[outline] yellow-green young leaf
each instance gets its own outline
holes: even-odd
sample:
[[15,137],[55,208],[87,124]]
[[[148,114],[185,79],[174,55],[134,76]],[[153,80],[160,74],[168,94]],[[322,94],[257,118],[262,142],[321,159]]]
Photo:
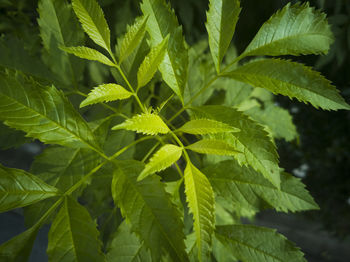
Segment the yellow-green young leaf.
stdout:
[[212,134],[226,132],[238,132],[241,130],[239,129],[218,121],[210,119],[194,119],[196,120],[191,120],[185,123],[179,130],[180,131],[191,134],[198,135]]
[[101,8],[98,4],[96,0],[72,0],[73,8],[78,18],[81,23],[84,30],[95,43],[110,52],[110,31]]
[[156,46],[166,38],[168,34],[170,34],[169,43],[164,59],[160,65],[159,69],[164,80],[171,89],[183,100],[184,87],[185,87],[187,81],[188,59],[188,52],[185,46],[185,41],[182,32],[182,28],[178,22],[174,12],[165,0],[144,0],[141,5],[142,11],[145,16],[149,16],[146,28],[151,37],[150,41],[152,46]]
[[261,209],[266,208],[274,208],[278,211],[287,212],[289,211],[294,212],[299,211],[320,209],[306,189],[304,184],[298,179],[286,173],[281,173],[281,186],[280,190],[251,168],[241,167],[235,160],[228,160],[206,167],[203,171],[212,185],[215,193],[219,196],[223,198],[235,208],[239,213],[243,213],[244,210],[257,212]]
[[257,262],[268,261],[282,261],[305,262],[304,255],[293,243],[289,241],[282,235],[277,233],[276,230],[252,225],[229,225],[225,226],[217,226],[215,236],[224,246],[228,247],[227,250],[231,252],[235,257],[241,261]]
[[37,202],[54,196],[59,195],[58,189],[47,184],[43,181],[35,176],[31,174],[19,169],[9,168],[0,165],[0,212],[4,212],[13,209],[29,205]]
[[199,261],[208,261],[210,257],[212,237],[215,225],[214,194],[211,185],[206,176],[197,169],[192,163],[188,163],[185,169],[184,176],[185,187],[185,191],[186,197],[190,211],[193,215],[194,225],[194,229],[196,236],[196,242],[198,250]]
[[134,51],[141,42],[145,34],[146,30],[147,15],[146,17],[136,19],[135,23],[131,26],[127,26],[127,30],[126,33],[123,38],[122,43],[121,41],[120,52],[119,63],[122,63],[124,60],[126,58]]
[[239,0],[210,0],[209,7],[207,14],[207,20],[206,27],[208,32],[209,38],[209,43],[210,49],[214,62],[216,69],[219,74],[220,70],[220,65],[224,57],[232,39],[241,9]]
[[83,147],[98,150],[99,146],[91,130],[88,125],[63,94],[54,87],[45,87],[20,73],[14,73],[10,71],[6,73],[0,73],[0,118],[7,125],[11,127],[26,132],[28,136],[38,139],[45,143],[56,144],[77,148]]
[[120,129],[124,129],[139,132],[137,133],[142,133],[150,135],[163,134],[165,134],[169,132],[169,128],[168,127],[158,115],[153,113],[144,113],[142,114],[136,115],[120,124],[113,127],[112,129],[115,130]]
[[158,68],[158,67],[164,58],[164,56],[166,52],[169,37],[166,37],[160,44],[152,48],[151,50],[144,59],[138,70],[137,76],[138,82],[138,88],[140,88],[144,86],[152,79]]
[[281,94],[292,98],[296,98],[300,101],[311,103],[314,107],[318,108],[319,107],[326,110],[350,109],[350,107],[339,94],[337,90],[330,82],[317,72],[312,70],[311,68],[299,63],[278,59],[265,59],[246,64],[227,74],[230,77],[249,84],[255,87],[261,87],[266,89],[275,94]]
[[96,224],[92,219],[88,211],[75,200],[68,197],[64,199],[64,203],[54,220],[51,226],[48,236],[48,244],[47,253],[50,261],[54,262],[55,261],[65,262],[72,261],[82,262],[87,261],[105,261],[104,256],[101,251],[101,243],[98,237],[99,233],[96,228]]
[[242,153],[243,152],[238,151],[233,147],[223,140],[209,139],[204,139],[196,142],[186,147],[189,149],[195,152],[203,154],[210,154],[219,155],[234,156],[234,155]]
[[152,156],[152,157],[147,165],[146,165],[144,170],[142,171],[137,180],[139,181],[152,174],[160,171],[165,169],[169,167],[173,164],[181,157],[182,153],[182,148],[171,144],[167,144],[163,146]]
[[83,46],[80,46],[76,47],[61,47],[61,49],[68,53],[72,54],[81,58],[99,62],[105,64],[109,66],[114,66],[115,64],[107,57],[98,51],[94,49],[87,47]]
[[280,11],[275,14],[262,26],[257,34],[241,56],[242,57],[254,55],[265,55],[278,56],[282,55],[323,54],[327,53],[334,39],[326,18],[325,14],[309,6],[309,3],[291,5],[290,2]]
[[151,252],[152,257],[152,261],[161,261],[161,255],[168,254],[173,261],[188,261],[187,255],[185,249],[183,228],[184,228],[180,213],[171,200],[171,196],[164,190],[164,183],[160,183],[160,178],[156,176],[150,176],[139,182],[135,181],[145,165],[138,161],[124,160],[115,162],[116,166],[112,184],[112,193],[115,204],[119,207],[123,216],[131,226],[131,230],[136,234]]
[[103,84],[96,87],[89,93],[87,98],[81,102],[80,107],[83,107],[88,105],[95,104],[101,102],[107,102],[126,99],[133,95],[132,94],[132,93],[128,91],[121,86],[116,84],[110,83],[108,84]]

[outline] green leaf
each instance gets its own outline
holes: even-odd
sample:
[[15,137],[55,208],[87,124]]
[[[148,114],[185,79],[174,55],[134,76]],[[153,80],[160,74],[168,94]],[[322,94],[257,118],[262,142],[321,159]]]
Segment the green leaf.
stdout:
[[98,4],[96,0],[72,0],[73,8],[84,30],[95,43],[105,49],[110,53],[111,52],[110,43],[110,31],[101,8]]
[[196,120],[191,120],[187,122],[180,128],[179,127],[179,131],[186,133],[197,135],[213,134],[217,133],[228,132],[237,132],[241,131],[237,128],[232,127],[224,123],[215,120],[209,119],[194,119]]
[[196,236],[196,245],[197,243],[199,261],[208,261],[210,256],[211,248],[212,236],[214,229],[215,225],[214,194],[210,183],[204,174],[201,173],[192,163],[188,162],[184,174],[185,187],[185,191],[186,197],[190,211],[193,215],[194,223],[194,229]]
[[207,176],[214,189],[215,193],[231,203],[237,210],[247,208],[256,212],[263,208],[267,205],[274,208],[278,211],[286,212],[290,211],[294,212],[314,209],[318,209],[318,205],[314,201],[309,192],[305,189],[305,185],[298,179],[286,173],[281,173],[281,186],[280,191],[267,180],[260,176],[260,174],[251,168],[241,167],[236,161],[228,160],[206,167],[203,171]]
[[151,42],[152,46],[156,46],[165,39],[169,33],[170,35],[168,48],[163,61],[160,66],[160,71],[164,80],[171,89],[179,96],[182,101],[183,97],[184,89],[187,80],[188,58],[188,54],[182,33],[182,29],[178,22],[174,12],[169,5],[163,0],[144,0],[141,5],[141,8],[144,16],[149,16],[146,28],[151,37]]
[[233,108],[221,106],[204,106],[193,108],[196,117],[213,119],[227,124],[233,127],[239,128],[242,132],[234,133],[224,133],[212,135],[216,139],[227,140],[225,141],[243,154],[234,154],[235,159],[239,162],[240,165],[250,165],[256,170],[260,172],[278,188],[280,184],[280,174],[278,163],[278,156],[276,151],[276,147],[269,137],[266,131],[264,131],[263,127],[242,113]]
[[168,45],[168,41],[169,37],[166,37],[160,44],[152,48],[148,55],[145,57],[142,63],[139,68],[137,75],[138,83],[138,88],[140,88],[144,86],[152,79],[158,68],[161,62],[163,61],[166,51]]
[[330,46],[334,40],[333,36],[327,21],[325,14],[309,6],[309,3],[291,5],[290,2],[280,11],[275,14],[262,26],[257,34],[241,56],[242,57],[256,55],[269,55],[273,56],[288,55],[325,54],[328,52]]
[[243,152],[238,151],[223,140],[209,139],[202,139],[186,147],[186,148],[198,153],[205,154],[223,155],[230,156],[234,156],[234,155],[242,153]]
[[112,182],[112,192],[115,203],[119,206],[123,215],[130,224],[132,231],[136,233],[144,242],[151,252],[153,261],[160,261],[160,258],[164,251],[168,252],[173,261],[187,261],[187,255],[185,251],[183,227],[179,212],[170,199],[169,195],[164,189],[164,184],[159,181],[159,177],[155,176],[150,176],[139,182],[135,181],[143,168],[142,162],[134,161],[121,161],[116,163],[117,167]]
[[240,2],[237,0],[210,0],[209,7],[207,14],[207,20],[206,27],[208,32],[209,38],[209,43],[211,54],[212,54],[215,66],[218,73],[220,72],[220,65],[224,57],[232,39],[241,9],[240,6]]
[[140,240],[131,230],[130,226],[124,221],[118,228],[117,232],[112,236],[112,240],[109,246],[107,254],[107,261],[111,262],[115,261],[126,262],[135,262],[139,261],[148,262],[152,262],[151,256],[149,252],[146,248],[144,244]]
[[59,191],[54,187],[50,186],[40,179],[33,175],[24,171],[19,169],[9,168],[0,165],[0,212],[4,212],[13,209],[29,205],[48,198],[59,195]]
[[97,261],[104,261],[104,256],[101,251],[101,244],[98,238],[99,233],[96,228],[96,224],[92,219],[87,210],[73,199],[71,198],[65,198],[64,203],[53,222],[48,235],[48,246],[47,250],[49,261],[58,261],[62,262],[67,261]]
[[124,129],[128,130],[135,131],[138,133],[142,133],[150,135],[165,134],[169,132],[169,128],[167,126],[163,121],[159,115],[152,113],[144,113],[142,114],[136,115],[120,124],[115,126],[112,128],[113,130]]
[[98,146],[92,132],[85,121],[64,96],[62,92],[60,92],[54,87],[45,87],[31,79],[19,73],[7,72],[9,73],[0,73],[0,118],[7,125],[11,127],[26,132],[27,136],[39,139],[43,142],[63,145],[77,148],[81,147],[98,149]]
[[4,150],[11,148],[15,148],[21,146],[21,145],[31,141],[31,139],[26,137],[24,132],[13,129],[5,125],[1,122],[0,123],[0,135],[1,133],[0,140],[0,147],[3,151]]
[[46,63],[57,76],[62,83],[72,86],[77,84],[77,81],[83,73],[84,64],[80,60],[73,57],[70,57],[60,49],[60,46],[81,45],[84,41],[84,33],[81,29],[70,4],[65,0],[39,0],[38,10],[40,17],[38,21],[40,29],[40,34],[45,50],[43,58]]
[[105,64],[109,66],[115,66],[115,64],[107,57],[98,51],[94,49],[88,47],[82,46],[79,46],[75,47],[60,47],[62,50],[68,53],[72,54],[81,58],[99,62]]
[[298,63],[285,60],[275,59],[265,59],[246,64],[233,71],[229,72],[227,76],[249,84],[255,87],[261,87],[266,89],[275,94],[281,94],[291,98],[295,97],[300,101],[309,102],[316,108],[320,107],[327,110],[350,109],[350,107],[339,94],[337,90],[330,82],[317,72],[312,70],[311,68]]
[[87,98],[81,102],[80,107],[80,108],[84,107],[88,105],[94,104],[102,102],[107,102],[126,99],[133,95],[132,94],[132,93],[128,91],[121,86],[116,84],[111,83],[107,84],[103,84],[96,87],[89,93]]
[[269,261],[285,261],[302,262],[306,261],[303,257],[303,253],[291,242],[286,239],[283,235],[277,233],[276,230],[250,225],[229,225],[227,226],[217,226],[216,231],[216,237],[224,246],[229,247],[227,250],[231,251],[233,255],[242,261],[260,262]]
[[135,23],[131,26],[127,26],[127,30],[126,33],[123,38],[122,43],[121,41],[120,52],[119,63],[122,63],[124,60],[126,58],[134,51],[141,42],[146,32],[146,23],[148,18],[146,15],[145,17],[136,19]]
[[173,164],[181,157],[182,153],[182,148],[171,144],[167,144],[163,146],[154,154],[137,179],[139,181],[152,174],[163,170],[169,167]]

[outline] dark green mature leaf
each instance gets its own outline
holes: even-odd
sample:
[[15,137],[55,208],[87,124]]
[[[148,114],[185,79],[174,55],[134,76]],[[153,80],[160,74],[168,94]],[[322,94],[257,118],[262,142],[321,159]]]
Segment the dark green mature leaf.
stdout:
[[110,43],[110,31],[101,8],[98,4],[96,0],[72,0],[73,8],[78,18],[81,23],[84,30],[95,43],[105,49],[110,53],[111,52]]
[[65,0],[41,0],[39,3],[38,10],[40,17],[38,21],[40,29],[40,34],[46,51],[43,56],[44,60],[55,74],[59,77],[60,81],[67,85],[71,84],[76,85],[77,80],[83,72],[83,63],[74,57],[70,57],[60,49],[61,46],[78,45],[83,44],[84,38],[84,34],[80,27],[79,29],[79,24],[75,17],[70,4]]
[[125,262],[137,262],[141,261],[146,262],[153,262],[150,254],[146,247],[134,233],[132,233],[130,226],[124,221],[118,228],[118,229],[114,235],[108,249],[107,256],[107,261],[112,262],[116,261]]
[[295,97],[300,101],[309,102],[316,108],[320,107],[327,110],[350,109],[350,107],[339,94],[336,88],[325,78],[318,72],[312,70],[311,68],[298,63],[285,60],[275,59],[266,59],[248,63],[228,73],[227,76],[243,82],[245,82],[255,87],[262,87],[276,94],[281,94],[291,98]]
[[291,5],[290,3],[274,15],[262,26],[257,34],[241,56],[242,57],[254,55],[269,55],[273,56],[286,55],[316,54],[327,53],[332,42],[334,41],[333,36],[327,21],[325,14],[309,6],[309,3]]
[[198,255],[199,261],[208,261],[210,257],[212,237],[215,225],[215,206],[214,194],[210,183],[204,174],[199,171],[192,163],[188,163],[184,173],[185,189],[186,197],[190,211],[193,215],[194,225],[194,229],[196,236],[196,243],[198,251]]
[[64,96],[61,92],[57,91],[54,86],[48,87],[42,86],[33,80],[19,73],[7,72],[9,73],[0,73],[0,119],[7,125],[11,127],[26,132],[27,136],[39,139],[43,142],[63,145],[77,148],[81,147],[98,149],[98,147],[92,132],[85,121]]
[[13,209],[29,205],[37,202],[60,194],[57,188],[51,186],[47,184],[43,181],[35,176],[31,174],[19,169],[9,168],[0,165],[0,212],[4,212]]
[[233,147],[229,144],[223,140],[209,139],[204,139],[196,142],[186,147],[186,148],[198,153],[205,154],[223,155],[232,156],[242,153],[243,152],[238,151]]
[[203,171],[207,176],[217,195],[222,197],[226,200],[233,203],[232,205],[238,210],[247,208],[251,210],[257,211],[267,205],[272,207],[279,211],[287,212],[291,211],[293,212],[314,209],[318,209],[318,205],[314,201],[309,192],[305,189],[305,185],[297,178],[285,173],[281,173],[281,189],[279,190],[275,187],[267,180],[260,176],[260,174],[251,168],[241,167],[236,161],[228,160],[206,167]]
[[185,251],[183,225],[177,209],[171,201],[169,196],[164,189],[164,185],[159,181],[159,177],[153,176],[138,182],[136,180],[138,176],[143,169],[141,162],[135,161],[121,161],[116,163],[117,168],[115,172],[112,184],[112,192],[115,203],[120,207],[123,215],[131,225],[132,230],[143,240],[145,244],[151,251],[153,261],[159,261],[162,254],[166,251],[174,261],[187,261],[187,255]]
[[87,210],[73,199],[68,197],[64,199],[64,203],[59,212],[54,220],[50,229],[48,237],[49,239],[47,252],[50,261],[61,261],[59,262],[72,261],[82,262],[89,261],[104,261],[104,256],[101,251],[101,244],[98,238],[99,233],[93,220]]
[[233,255],[242,261],[257,262],[271,261],[272,262],[282,261],[299,262],[307,261],[303,257],[303,253],[291,242],[287,240],[284,236],[277,233],[276,230],[250,225],[229,225],[227,226],[217,226],[216,231],[216,238],[224,245],[229,247],[227,250],[231,251]]
[[221,106],[204,106],[192,108],[195,114],[198,118],[208,118],[225,123],[233,127],[239,128],[242,132],[234,133],[215,134],[215,139],[224,139],[237,150],[244,153],[234,155],[234,156],[240,165],[250,165],[256,170],[260,172],[278,188],[280,184],[280,179],[278,161],[278,157],[275,146],[271,141],[266,131],[256,122],[252,120],[242,113],[233,108]]
[[15,148],[22,145],[23,144],[31,141],[31,139],[27,137],[25,137],[25,133],[21,131],[16,130],[9,127],[0,122],[0,135],[1,133],[0,140],[0,148],[4,150],[11,148]]
[[188,58],[187,48],[185,47],[184,38],[182,34],[182,28],[180,27],[174,12],[169,5],[163,0],[144,0],[141,6],[142,11],[145,16],[149,16],[147,23],[147,30],[151,37],[152,46],[158,45],[170,33],[169,45],[163,61],[160,66],[160,71],[164,80],[175,93],[179,96],[182,101],[183,97],[184,89],[187,80]]
[[212,134],[226,132],[237,132],[241,131],[237,128],[232,127],[224,123],[210,119],[196,119],[186,122],[180,129],[179,127],[179,131],[186,132],[184,133],[203,135],[208,134]]
[[225,54],[229,46],[233,36],[240,11],[241,11],[240,4],[239,0],[210,0],[209,6],[209,10],[207,13],[207,20],[206,27],[208,32],[209,38],[209,44],[211,52],[217,72],[220,73],[220,65]]
[[61,47],[62,50],[68,53],[72,54],[81,58],[99,62],[105,64],[109,66],[115,66],[115,64],[108,58],[104,55],[98,51],[94,49],[88,47],[82,46],[77,46],[75,47]]

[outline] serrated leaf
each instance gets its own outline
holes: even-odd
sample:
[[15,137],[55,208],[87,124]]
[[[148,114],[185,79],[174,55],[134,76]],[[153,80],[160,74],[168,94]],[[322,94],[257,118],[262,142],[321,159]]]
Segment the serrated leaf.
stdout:
[[167,126],[163,121],[159,115],[152,113],[144,113],[142,114],[136,115],[120,124],[113,127],[112,130],[124,129],[128,130],[135,131],[138,133],[142,133],[150,135],[163,134],[165,134],[169,132],[169,128]]
[[241,9],[240,6],[240,2],[237,0],[210,0],[209,5],[209,9],[207,13],[207,20],[206,27],[208,32],[210,49],[214,62],[216,69],[219,74],[220,70],[220,65],[224,57],[232,39]]
[[167,144],[163,146],[162,146],[152,157],[148,163],[146,164],[145,168],[138,177],[137,180],[139,181],[152,174],[163,170],[169,167],[173,164],[181,157],[182,153],[182,148],[171,144]]
[[242,57],[256,55],[269,55],[273,56],[288,55],[325,54],[328,52],[330,46],[334,40],[333,36],[327,21],[325,14],[309,6],[309,3],[291,5],[290,2],[280,11],[275,14],[262,26],[257,34],[241,56]]
[[115,66],[115,64],[107,57],[98,51],[94,49],[88,47],[82,46],[79,46],[75,47],[60,47],[62,50],[68,53],[72,54],[81,58],[99,62],[105,64],[109,66]]
[[286,239],[283,235],[277,233],[276,230],[267,228],[259,227],[251,225],[230,225],[226,226],[217,226],[215,236],[224,246],[229,247],[227,250],[231,251],[233,255],[242,261],[260,262],[269,261],[285,261],[302,262],[306,261],[303,257],[304,254],[291,242]]
[[224,123],[211,119],[195,119],[187,122],[181,127],[180,126],[179,131],[186,133],[197,135],[213,134],[217,133],[228,132],[237,132],[241,131],[238,128],[232,127]]
[[187,80],[188,58],[188,53],[184,43],[184,38],[182,34],[182,28],[180,27],[174,12],[171,8],[170,5],[163,0],[144,0],[141,5],[141,8],[144,16],[149,16],[146,28],[151,37],[151,42],[152,46],[158,45],[169,33],[170,35],[168,48],[163,61],[160,66],[160,71],[164,80],[171,89],[179,96],[182,101],[183,97],[184,89]]
[[152,262],[151,256],[149,252],[146,248],[144,244],[140,240],[131,230],[130,226],[124,221],[118,228],[117,232],[112,236],[112,240],[109,246],[107,254],[107,261],[111,262],[115,261],[126,262],[136,262],[140,261],[147,262]]
[[261,173],[277,187],[280,185],[280,179],[278,161],[278,155],[276,151],[276,147],[269,137],[267,132],[256,122],[237,110],[233,108],[222,106],[203,106],[193,108],[196,117],[213,119],[227,124],[233,127],[239,128],[242,132],[234,133],[223,133],[211,135],[214,138],[224,140],[237,150],[244,153],[234,155],[235,159],[239,162],[240,165],[249,165]]
[[198,153],[205,154],[223,155],[230,156],[234,156],[234,155],[242,153],[243,152],[238,151],[233,147],[223,140],[209,139],[202,139],[186,147],[186,148]]
[[48,246],[47,250],[49,261],[58,261],[62,262],[67,261],[97,261],[104,261],[104,256],[101,251],[101,244],[98,238],[99,233],[93,220],[87,210],[73,199],[66,197],[64,203],[53,222],[50,229],[48,237]]
[[184,172],[185,190],[186,197],[190,211],[193,215],[194,225],[194,229],[196,236],[196,243],[198,250],[198,255],[199,261],[208,261],[210,257],[212,237],[214,230],[215,225],[214,194],[210,183],[204,174],[199,171],[192,163],[188,163]]
[[80,107],[80,108],[84,107],[88,105],[94,104],[102,102],[107,102],[126,99],[133,95],[132,94],[132,93],[126,90],[126,89],[119,85],[111,83],[107,84],[103,84],[96,87],[89,93],[87,98],[81,102]]
[[316,108],[320,107],[327,110],[350,109],[350,107],[339,94],[337,89],[326,79],[319,73],[302,64],[285,60],[277,59],[265,59],[246,64],[233,71],[229,72],[227,76],[249,84],[255,87],[261,87],[266,89],[275,94],[281,94],[291,98],[295,97],[300,101],[311,103]]
[[188,261],[184,243],[183,225],[178,210],[171,201],[169,196],[164,189],[164,184],[160,182],[159,177],[149,177],[139,182],[136,181],[137,177],[143,168],[142,162],[134,161],[121,161],[116,163],[117,167],[112,182],[112,192],[114,201],[120,208],[123,215],[130,224],[132,231],[136,233],[151,251],[153,261],[159,261],[162,254],[166,251],[174,261]]
[[39,139],[43,142],[62,145],[77,148],[81,147],[98,149],[98,146],[93,134],[87,124],[81,116],[64,96],[62,92],[60,92],[54,87],[45,87],[31,79],[19,73],[8,72],[6,73],[0,73],[0,119],[7,125],[11,127],[26,132],[27,136]]
[[0,140],[0,147],[2,150],[6,150],[6,149],[19,147],[21,145],[31,141],[31,139],[27,137],[25,137],[25,133],[21,131],[16,130],[9,127],[0,122],[0,135],[1,133]]
[[122,63],[124,60],[126,58],[134,51],[141,42],[145,34],[146,30],[146,23],[148,18],[146,15],[145,17],[137,19],[136,20],[134,24],[130,26],[127,26],[127,30],[126,33],[123,38],[122,43],[121,41],[120,52],[119,63]]
[[111,52],[110,43],[110,31],[101,8],[98,4],[96,0],[72,0],[73,8],[84,30],[95,43],[105,49],[109,52]]
[[13,209],[29,205],[40,201],[48,198],[56,196],[60,194],[58,190],[54,187],[47,184],[43,181],[35,176],[29,173],[19,169],[9,168],[0,165],[0,212],[4,212]]
[[281,173],[281,186],[280,191],[267,180],[260,176],[260,174],[251,168],[241,167],[236,161],[228,160],[206,167],[203,171],[207,176],[217,195],[232,203],[236,210],[250,208],[256,212],[267,206],[275,208],[276,210],[285,212],[292,211],[292,212],[305,210],[318,209],[318,205],[314,201],[309,192],[305,189],[305,185],[297,178],[285,173]]
[[152,79],[158,68],[160,64],[163,60],[165,55],[168,43],[168,37],[166,37],[160,44],[152,48],[148,55],[146,56],[140,66],[137,74],[138,84],[138,88],[140,88],[144,86]]

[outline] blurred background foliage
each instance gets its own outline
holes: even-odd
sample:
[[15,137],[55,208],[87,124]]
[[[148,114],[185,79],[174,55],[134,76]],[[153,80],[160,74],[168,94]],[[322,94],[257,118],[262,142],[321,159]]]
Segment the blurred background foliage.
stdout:
[[[291,112],[300,136],[298,140],[290,143],[278,141],[281,165],[286,171],[302,178],[307,187],[321,208],[320,212],[307,212],[302,215],[318,221],[322,221],[324,228],[341,238],[349,237],[350,227],[350,112],[343,111],[331,112],[317,110],[310,106],[278,96],[275,101]],[[37,0],[0,0],[0,65],[10,67],[15,63],[21,63],[22,57],[40,57],[42,45],[37,24]],[[298,57],[299,61],[314,67],[334,83],[348,103],[350,102],[350,1],[346,0],[319,1],[311,1],[311,5],[324,10],[327,14],[335,36],[335,41],[328,55],[320,57],[312,56]],[[234,43],[239,53],[243,51],[260,27],[276,10],[293,1],[277,0],[260,1],[252,0],[241,0],[242,9],[234,39]],[[193,44],[206,37],[206,33],[204,25],[208,0],[172,0],[171,3],[175,10],[183,27],[187,43]],[[119,36],[125,32],[126,24],[130,24],[136,16],[140,15],[139,0],[99,0],[108,20],[113,36]],[[23,146],[16,149],[9,149],[8,146],[12,144],[10,133],[6,133],[7,129],[0,125],[0,143],[2,147],[0,154],[1,161],[5,161],[8,165],[28,169],[34,155],[39,153],[42,145],[29,149]],[[85,69],[85,82],[96,84],[108,81],[108,72],[106,68],[95,63],[89,63]],[[22,64],[23,68],[30,69],[32,75],[41,75],[46,73],[39,71],[40,60],[25,60],[29,65]],[[23,137],[23,141],[15,140],[18,146],[29,141]]]

